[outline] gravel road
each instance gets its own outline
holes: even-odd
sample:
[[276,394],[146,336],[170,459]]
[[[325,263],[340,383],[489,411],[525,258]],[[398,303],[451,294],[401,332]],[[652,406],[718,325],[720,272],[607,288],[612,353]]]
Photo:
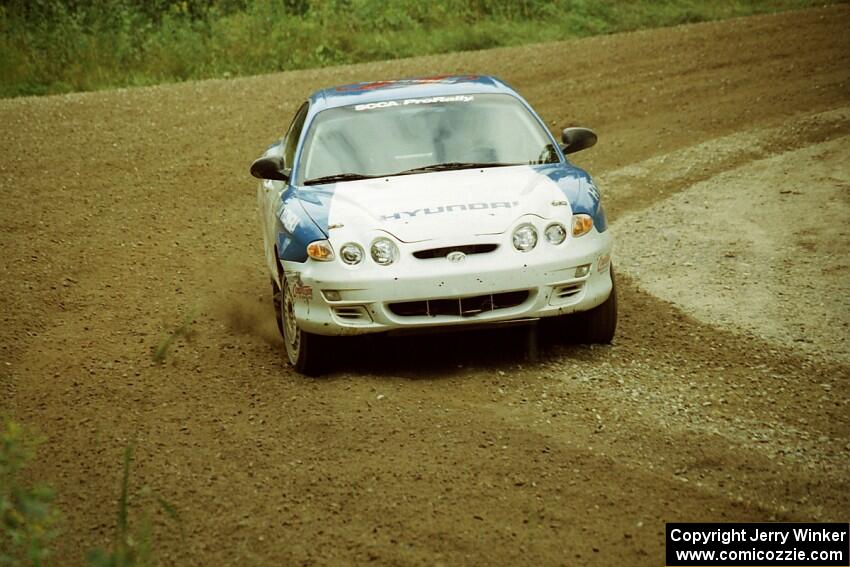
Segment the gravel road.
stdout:
[[[0,411],[38,430],[44,439],[31,476],[54,485],[64,520],[56,551],[60,564],[80,564],[88,550],[112,541],[123,447],[134,442],[132,522],[151,514],[158,557],[166,564],[296,564],[661,565],[666,521],[846,520],[850,504],[850,356],[848,352],[848,172],[850,136],[850,5],[548,44],[235,79],[40,98],[0,100],[0,232],[4,251],[0,271]],[[554,130],[581,123],[600,132],[600,144],[575,160],[597,174],[618,239],[621,326],[611,347],[578,347],[547,335],[539,364],[524,364],[520,339],[512,332],[351,341],[341,346],[333,374],[320,380],[302,378],[287,368],[274,324],[248,165],[284,129],[301,100],[320,86],[446,72],[488,72],[506,79],[530,100]],[[182,517],[184,537],[140,490],[144,485],[173,504]],[[162,363],[153,361],[154,351],[179,327]]]

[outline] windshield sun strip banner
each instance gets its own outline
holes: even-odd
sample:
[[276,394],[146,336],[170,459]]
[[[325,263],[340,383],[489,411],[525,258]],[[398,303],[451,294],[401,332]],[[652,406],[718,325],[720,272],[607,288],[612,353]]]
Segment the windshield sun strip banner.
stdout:
[[427,104],[444,103],[461,102],[465,103],[474,101],[474,95],[453,95],[449,96],[437,96],[417,98],[394,100],[381,101],[369,103],[358,104],[353,107],[355,111],[371,110],[378,109],[405,106]]

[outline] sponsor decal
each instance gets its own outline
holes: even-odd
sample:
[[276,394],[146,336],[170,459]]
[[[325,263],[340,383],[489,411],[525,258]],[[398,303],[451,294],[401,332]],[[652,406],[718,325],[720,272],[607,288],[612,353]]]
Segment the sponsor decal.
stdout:
[[519,206],[519,201],[499,201],[497,202],[480,202],[474,203],[446,205],[434,207],[422,208],[406,211],[399,211],[386,214],[379,216],[380,220],[384,221],[410,219],[419,216],[438,214],[458,211],[477,210],[506,208],[508,209]]
[[294,285],[292,291],[294,297],[308,301],[313,299],[313,290],[311,286],[301,285]]
[[293,297],[297,299],[302,299],[308,301],[312,300],[313,294],[313,287],[304,284],[301,278],[300,272],[289,271],[285,273],[286,280],[289,284]]
[[381,101],[370,103],[359,104],[354,107],[355,111],[371,110],[383,108],[403,106],[429,104],[451,102],[472,102],[475,96],[469,95],[455,95],[453,96],[437,96],[421,98],[397,100]]
[[286,231],[291,234],[294,233],[300,222],[299,216],[289,208],[284,208],[281,215],[281,221]]

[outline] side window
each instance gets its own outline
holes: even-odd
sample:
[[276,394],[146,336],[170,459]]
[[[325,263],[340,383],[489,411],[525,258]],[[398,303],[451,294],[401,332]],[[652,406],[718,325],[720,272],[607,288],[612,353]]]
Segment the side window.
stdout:
[[285,167],[289,169],[293,167],[297,145],[306,119],[309,104],[305,102],[298,111],[295,116],[285,137],[284,150],[284,159]]

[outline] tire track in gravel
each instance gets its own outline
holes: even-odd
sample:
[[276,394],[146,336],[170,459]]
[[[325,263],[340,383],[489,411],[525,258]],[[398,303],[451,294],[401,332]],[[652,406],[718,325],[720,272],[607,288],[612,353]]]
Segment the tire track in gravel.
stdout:
[[[147,485],[174,503],[185,520],[186,542],[155,515],[156,545],[164,561],[192,564],[377,562],[387,564],[658,564],[665,519],[830,519],[840,521],[847,507],[847,367],[700,322],[622,277],[622,327],[614,346],[594,349],[552,343],[540,365],[523,365],[515,333],[489,333],[388,341],[353,341],[340,348],[340,370],[322,382],[298,378],[283,363],[272,320],[247,164],[286,124],[303,96],[326,84],[450,72],[492,72],[510,81],[553,126],[581,123],[599,129],[603,143],[576,160],[602,177],[612,219],[635,212],[708,177],[780,151],[846,135],[846,121],[819,118],[798,132],[790,127],[848,104],[850,7],[824,9],[547,44],[256,77],[44,98],[0,101],[0,187],[3,242],[0,409],[37,428],[47,437],[33,475],[54,484],[65,519],[57,554],[77,564],[88,549],[111,541],[121,450],[135,438],[134,487]],[[749,130],[779,129],[746,152],[702,154],[698,144]],[[166,334],[192,315],[192,335],[177,340],[161,366],[150,355]]]
[[[702,144],[683,153],[711,156],[702,160],[722,167],[705,167],[698,158],[688,160],[679,155],[661,156],[607,175],[622,193],[629,194],[632,180],[660,187],[683,184],[687,187],[653,208],[652,213],[638,212],[621,216],[614,229],[626,235],[619,248],[620,268],[641,280],[643,288],[670,301],[709,324],[745,330],[791,350],[846,364],[850,361],[850,349],[846,336],[850,321],[850,279],[850,237],[846,227],[850,181],[844,165],[850,160],[850,115],[847,108],[805,118],[781,128],[729,136]],[[757,157],[729,167],[722,150],[734,155],[740,149],[755,148]],[[802,144],[769,144],[774,140],[800,139],[794,132],[817,133]],[[681,172],[666,164],[693,164]],[[687,175],[692,168],[701,172],[696,177]]]

